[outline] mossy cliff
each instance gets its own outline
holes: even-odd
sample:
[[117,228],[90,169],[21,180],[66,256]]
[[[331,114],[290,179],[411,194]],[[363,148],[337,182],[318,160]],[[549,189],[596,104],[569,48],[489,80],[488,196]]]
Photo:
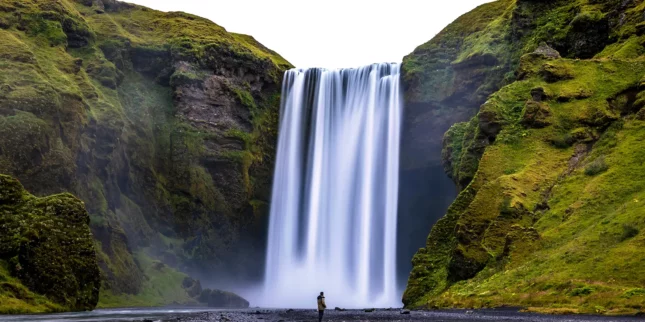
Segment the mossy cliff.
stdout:
[[[425,246],[413,259],[414,265],[403,300],[407,307],[464,307],[468,308],[518,306],[544,312],[605,313],[636,313],[645,311],[643,283],[645,254],[642,250],[645,222],[643,203],[645,196],[643,155],[645,132],[645,82],[645,54],[643,31],[645,2],[640,1],[500,1],[482,6],[459,19],[433,40],[406,58],[407,101],[422,113],[451,114],[450,109],[473,108],[474,119],[453,125],[443,137],[442,163],[461,191],[444,217],[432,229]],[[471,74],[467,91],[462,91],[461,76]],[[446,94],[459,95],[459,103]]]
[[[168,272],[179,270],[197,277],[208,269],[208,277],[214,279],[252,278],[257,275],[262,262],[262,229],[267,211],[277,129],[281,76],[290,63],[249,36],[230,33],[206,19],[179,12],[164,13],[112,0],[2,0],[0,6],[0,172],[17,177],[28,190],[38,196],[69,192],[83,200],[89,213],[102,275],[104,293],[113,304],[119,296],[144,294],[150,286],[150,266],[159,261],[168,265]],[[164,304],[156,298],[154,304]]]
[[85,310],[93,309],[99,300],[100,275],[92,237],[89,227],[89,216],[82,201],[69,194],[64,194],[38,198],[27,193],[19,182],[11,177],[0,175],[0,313],[26,313],[42,311]]

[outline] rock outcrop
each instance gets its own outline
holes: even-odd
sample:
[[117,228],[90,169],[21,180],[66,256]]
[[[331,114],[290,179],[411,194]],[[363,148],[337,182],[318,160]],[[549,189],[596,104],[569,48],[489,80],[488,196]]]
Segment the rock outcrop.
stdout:
[[37,198],[27,193],[18,181],[5,175],[0,175],[0,266],[6,267],[7,271],[0,269],[0,313],[26,313],[31,312],[29,305],[38,305],[49,311],[68,310],[80,311],[94,309],[98,301],[100,285],[100,274],[91,233],[89,227],[89,216],[82,201],[68,194]]
[[210,307],[219,308],[249,308],[249,302],[243,298],[236,294],[229,292],[218,290],[204,289],[199,297],[199,301],[206,304]]

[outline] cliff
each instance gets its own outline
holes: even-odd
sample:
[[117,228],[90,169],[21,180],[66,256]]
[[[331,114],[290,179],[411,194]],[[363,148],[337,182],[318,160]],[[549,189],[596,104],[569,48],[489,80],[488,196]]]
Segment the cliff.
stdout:
[[425,246],[413,258],[413,268],[403,300],[406,306],[434,308],[457,307],[471,308],[517,306],[540,312],[630,314],[643,312],[643,238],[642,200],[644,196],[642,150],[645,114],[642,87],[645,71],[643,25],[643,1],[567,1],[501,0],[482,6],[460,18],[431,41],[420,47],[404,60],[409,117],[419,128],[432,127],[432,123],[467,121],[453,125],[443,137],[443,152],[437,153],[437,140],[424,145],[428,156],[423,162],[437,162],[440,155],[445,170],[461,191],[445,215],[432,229]]
[[[277,130],[281,76],[290,63],[249,36],[231,33],[206,19],[179,12],[165,13],[113,0],[7,0],[0,3],[0,172],[17,178],[36,196],[70,192],[86,203],[102,276],[101,306],[159,304],[191,300],[182,292],[181,283],[186,273],[215,280],[253,279],[259,276],[263,255],[263,224],[266,218]],[[173,282],[172,286],[151,282],[157,277]]]

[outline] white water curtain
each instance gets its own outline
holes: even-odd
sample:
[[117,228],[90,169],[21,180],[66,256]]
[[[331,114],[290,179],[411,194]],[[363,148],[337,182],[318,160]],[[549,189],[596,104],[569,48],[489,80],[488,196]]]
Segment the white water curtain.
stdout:
[[376,64],[355,69],[296,69],[288,71],[285,76],[282,94],[281,120],[272,198],[263,300],[264,307],[314,307],[316,297],[320,291],[325,291],[329,305],[351,308],[374,307],[397,307],[401,305],[396,286],[396,237],[400,130],[402,107],[398,64]]

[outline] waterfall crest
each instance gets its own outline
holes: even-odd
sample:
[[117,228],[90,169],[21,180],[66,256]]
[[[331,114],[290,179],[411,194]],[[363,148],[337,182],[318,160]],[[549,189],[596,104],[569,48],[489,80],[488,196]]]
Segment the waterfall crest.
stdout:
[[383,63],[352,69],[292,69],[285,74],[282,92],[281,115],[276,166],[273,187],[263,302],[264,307],[314,307],[317,294],[324,290],[329,305],[351,308],[372,307],[397,307],[401,305],[396,286],[396,238],[400,129],[402,109],[399,80],[400,65]]

